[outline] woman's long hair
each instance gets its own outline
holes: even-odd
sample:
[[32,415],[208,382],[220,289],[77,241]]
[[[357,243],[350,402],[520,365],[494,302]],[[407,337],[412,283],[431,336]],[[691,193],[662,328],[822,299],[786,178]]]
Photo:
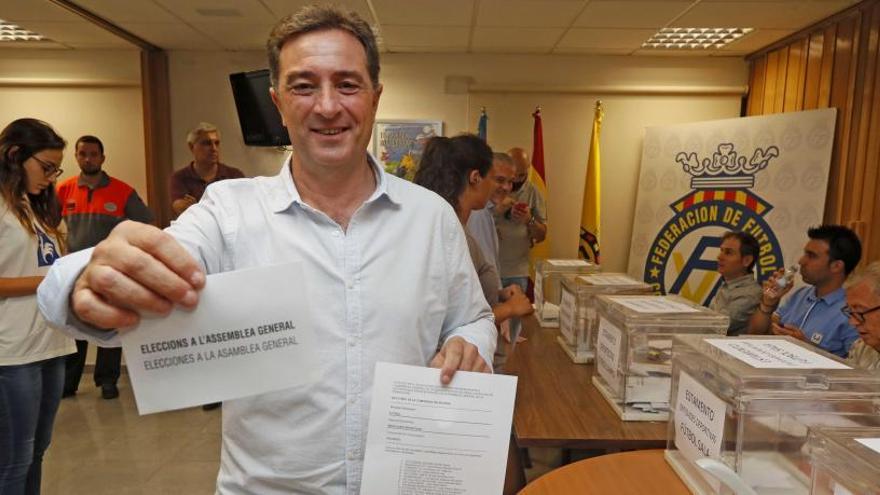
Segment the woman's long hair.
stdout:
[[0,194],[10,209],[27,230],[36,235],[35,221],[58,241],[62,250],[65,245],[65,240],[59,229],[61,221],[61,211],[53,183],[38,194],[32,195],[27,192],[26,173],[24,166],[25,161],[42,150],[62,150],[66,145],[66,141],[45,122],[30,118],[23,118],[11,122],[0,134]]
[[471,134],[462,134],[451,138],[445,137],[434,137],[427,142],[414,178],[415,183],[435,192],[448,201],[458,213],[459,209],[459,199],[468,184],[468,177],[472,170],[477,170],[482,177],[486,176],[492,165],[492,149],[480,138]]

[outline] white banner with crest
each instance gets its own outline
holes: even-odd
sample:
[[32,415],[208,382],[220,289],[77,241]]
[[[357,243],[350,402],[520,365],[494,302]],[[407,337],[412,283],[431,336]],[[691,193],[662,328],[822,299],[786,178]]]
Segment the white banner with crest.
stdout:
[[797,263],[807,239],[806,230],[822,223],[834,134],[836,109],[810,111],[646,128],[628,269],[630,275],[652,284],[659,292],[679,294],[699,303],[709,303],[722,280],[716,271],[720,235],[729,229],[750,232],[759,241],[760,251],[755,270],[760,281],[779,268]]

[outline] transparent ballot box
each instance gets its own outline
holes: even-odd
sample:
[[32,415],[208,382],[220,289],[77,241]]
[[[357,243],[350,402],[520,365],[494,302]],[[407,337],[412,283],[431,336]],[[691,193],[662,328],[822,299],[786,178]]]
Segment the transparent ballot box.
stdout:
[[559,324],[559,308],[561,296],[561,279],[566,276],[571,277],[600,272],[600,266],[581,259],[546,259],[537,261],[534,288],[535,316],[542,327],[556,328]]
[[773,336],[757,336],[718,338],[676,336],[674,340],[672,403],[670,414],[666,459],[694,494],[726,494],[745,492],[732,490],[729,485],[739,484],[759,495],[808,495],[811,469],[806,445],[809,428],[819,426],[880,426],[880,377],[847,365],[841,359],[810,344],[789,337]]
[[574,363],[588,363],[594,360],[593,338],[598,325],[595,303],[596,296],[606,294],[650,295],[653,291],[652,286],[621,273],[601,273],[578,276],[573,278],[563,277],[561,281],[561,293],[559,311],[559,325],[561,333],[557,340]]
[[664,421],[668,418],[672,364],[672,336],[678,334],[725,335],[729,322],[728,317],[678,296],[601,295],[594,298],[598,320],[594,348],[596,352],[596,373],[592,376],[593,383],[623,420]]
[[818,427],[809,429],[808,448],[812,464],[811,495],[880,495],[880,428],[840,428]]

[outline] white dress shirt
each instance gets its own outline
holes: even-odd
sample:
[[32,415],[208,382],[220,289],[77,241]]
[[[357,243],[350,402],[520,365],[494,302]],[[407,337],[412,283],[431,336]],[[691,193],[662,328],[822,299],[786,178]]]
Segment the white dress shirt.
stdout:
[[[217,493],[304,494],[358,494],[375,362],[380,361],[426,366],[441,344],[455,335],[477,346],[486,363],[491,363],[496,341],[494,324],[469,257],[463,229],[451,206],[434,193],[374,168],[377,179],[376,192],[353,214],[346,232],[327,215],[303,203],[292,179],[288,159],[278,176],[220,181],[209,186],[204,197],[167,229],[211,273],[299,260],[304,261],[305,280],[290,280],[289,298],[308,297],[319,345],[316,350],[322,364],[317,383],[279,392],[226,402],[223,408],[223,437]],[[39,303],[48,320],[80,338],[87,334],[105,345],[118,342],[115,333],[100,332],[68,317],[67,300],[75,279],[89,259],[91,249],[58,260],[39,290]],[[297,365],[291,362],[291,373],[297,372]]]

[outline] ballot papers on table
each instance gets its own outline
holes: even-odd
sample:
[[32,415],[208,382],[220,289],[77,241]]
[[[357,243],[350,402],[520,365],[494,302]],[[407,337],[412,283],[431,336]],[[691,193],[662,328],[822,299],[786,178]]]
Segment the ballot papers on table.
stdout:
[[503,489],[517,379],[512,376],[457,371],[449,385],[441,385],[439,369],[379,362],[376,366],[360,495],[417,495],[429,493],[467,495],[500,494]]
[[121,334],[122,345],[139,412],[145,414],[262,394],[311,382],[317,365],[315,354],[315,336],[310,317],[302,264],[298,262],[209,275],[195,310],[176,309],[166,317],[144,318],[138,326]]

